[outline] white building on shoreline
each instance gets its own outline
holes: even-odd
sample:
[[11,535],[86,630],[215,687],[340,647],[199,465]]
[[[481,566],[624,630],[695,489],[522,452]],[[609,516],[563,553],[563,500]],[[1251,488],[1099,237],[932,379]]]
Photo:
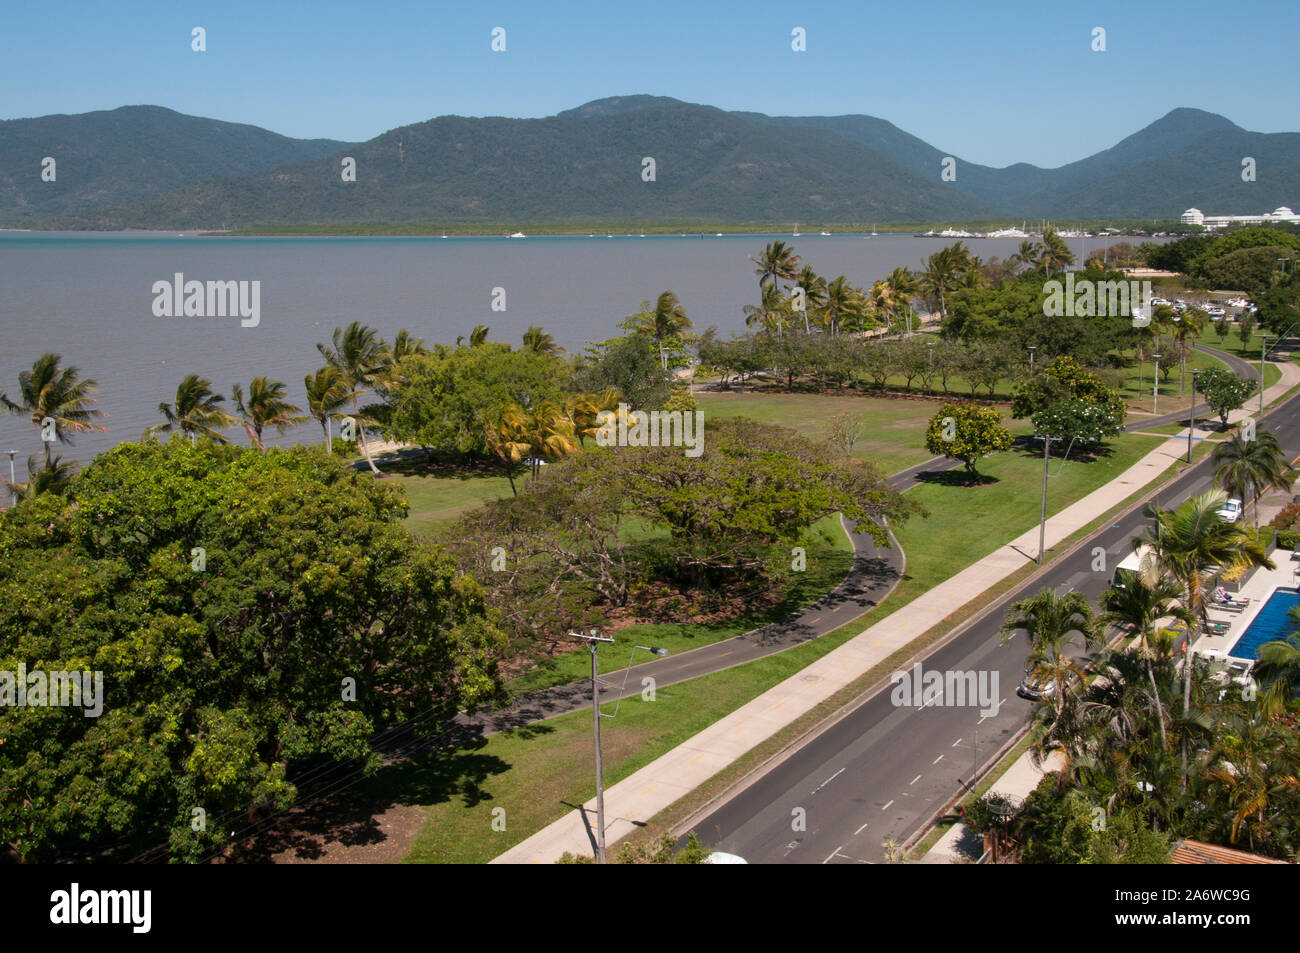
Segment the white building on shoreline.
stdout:
[[1249,225],[1265,225],[1277,223],[1300,224],[1300,216],[1293,212],[1290,207],[1280,206],[1271,212],[1258,215],[1234,215],[1206,216],[1200,209],[1190,208],[1183,212],[1180,219],[1183,224],[1201,225],[1208,229],[1222,228],[1232,224]]

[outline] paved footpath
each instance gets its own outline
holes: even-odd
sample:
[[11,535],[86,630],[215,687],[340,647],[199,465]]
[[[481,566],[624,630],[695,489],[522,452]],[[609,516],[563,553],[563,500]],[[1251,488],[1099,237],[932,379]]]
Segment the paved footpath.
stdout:
[[[1016,571],[1037,554],[1038,530],[1037,526],[922,595],[815,662],[713,724],[605,791],[606,839],[610,846],[784,727],[884,661],[952,613]],[[1158,478],[1187,451],[1186,431],[1158,445],[1114,480],[1051,517],[1046,523],[1046,541],[1049,549]],[[563,852],[592,853],[595,804],[593,799],[494,859],[493,863],[553,863]],[[1300,367],[1289,362],[1281,366],[1282,378],[1265,392],[1265,402],[1272,402],[1300,382]],[[1229,416],[1231,422],[1253,415],[1254,402]],[[1211,432],[1198,429],[1193,439],[1204,439]]]

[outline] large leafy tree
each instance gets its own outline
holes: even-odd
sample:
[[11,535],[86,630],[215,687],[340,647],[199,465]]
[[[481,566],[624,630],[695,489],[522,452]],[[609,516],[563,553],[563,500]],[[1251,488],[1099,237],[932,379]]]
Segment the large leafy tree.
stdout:
[[[295,801],[301,758],[358,760],[370,770],[379,765],[370,741],[376,730],[421,717],[436,725],[462,708],[499,697],[495,664],[504,640],[489,619],[482,589],[441,551],[417,545],[400,524],[407,507],[400,487],[364,479],[315,448],[264,455],[241,448],[173,439],[168,443],[123,444],[101,456],[67,489],[68,500],[46,493],[0,517],[0,670],[39,660],[43,669],[103,672],[102,715],[92,718],[72,708],[23,707],[6,712],[0,759],[0,839],[25,860],[129,858],[154,845],[169,845],[176,858],[195,860],[210,855],[242,830]],[[205,829],[193,830],[194,808],[205,811]],[[33,600],[31,593],[58,593],[57,600]]]
[[961,461],[972,483],[979,478],[975,462],[993,453],[1010,449],[1013,435],[1002,423],[1001,414],[994,408],[964,403],[960,404],[945,404],[930,421],[926,436],[926,448],[929,452]]
[[[45,421],[53,420],[55,440],[62,442],[71,433],[107,429],[93,422],[104,414],[93,407],[96,380],[81,377],[79,367],[62,365],[61,356],[55,353],[47,353],[38,358],[31,369],[20,372],[19,402],[15,405],[6,398],[6,406],[28,414],[33,425],[39,431],[45,429]],[[45,440],[43,444],[46,464],[50,461],[52,440]]]
[[1052,360],[1038,373],[1018,385],[1013,394],[1011,416],[1018,418],[1030,417],[1047,407],[1063,401],[1078,401],[1110,405],[1113,414],[1122,423],[1124,415],[1123,400],[1119,393],[1109,387],[1100,375],[1090,371],[1073,358],[1062,356]]
[[[482,454],[490,453],[484,427],[502,406],[513,403],[526,410],[545,400],[559,400],[567,369],[557,357],[528,349],[514,350],[502,342],[486,342],[478,346],[447,349],[430,355],[407,357],[399,367],[404,381],[392,396],[392,408],[384,432],[394,439],[457,453]],[[646,354],[654,366],[658,366],[652,354]]]
[[161,402],[157,408],[166,421],[161,424],[156,424],[146,429],[145,437],[178,431],[187,436],[192,444],[198,435],[204,436],[219,443],[228,442],[219,429],[234,426],[238,421],[219,406],[225,398],[213,392],[210,381],[195,374],[188,374],[177,388],[174,403]]
[[317,344],[318,350],[328,365],[336,369],[352,393],[354,418],[361,432],[358,436],[364,456],[372,472],[379,474],[363,432],[374,423],[373,416],[363,413],[360,404],[360,395],[365,389],[375,390],[383,386],[390,369],[389,350],[375,329],[353,321],[345,328],[335,328],[330,345]]
[[[656,356],[654,342],[641,332],[635,332],[625,336],[600,343],[588,349],[587,361],[576,372],[576,386],[585,391],[603,391],[609,388],[615,388],[633,409],[651,409],[661,407],[669,396],[671,379]],[[747,367],[753,370],[752,361]]]
[[1252,490],[1255,503],[1254,516],[1255,526],[1258,530],[1258,503],[1264,492],[1273,487],[1289,490],[1293,482],[1291,471],[1274,433],[1262,428],[1257,428],[1253,439],[1247,440],[1239,425],[1228,439],[1217,444],[1213,452],[1215,467],[1215,479],[1228,495],[1249,501]]

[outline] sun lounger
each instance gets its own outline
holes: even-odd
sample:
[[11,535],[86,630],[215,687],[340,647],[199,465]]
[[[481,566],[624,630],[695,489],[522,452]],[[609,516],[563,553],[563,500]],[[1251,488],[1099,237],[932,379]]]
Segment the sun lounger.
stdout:
[[1208,608],[1212,610],[1217,610],[1237,614],[1242,613],[1246,607],[1242,605],[1221,603],[1211,603]]

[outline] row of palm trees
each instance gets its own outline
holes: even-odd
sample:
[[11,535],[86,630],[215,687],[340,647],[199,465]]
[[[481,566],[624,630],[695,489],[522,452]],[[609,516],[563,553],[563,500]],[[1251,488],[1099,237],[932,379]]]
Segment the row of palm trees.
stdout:
[[[1034,726],[1034,752],[1039,759],[1055,751],[1066,757],[1060,786],[1084,786],[1105,797],[1179,809],[1162,814],[1171,825],[1195,804],[1217,803],[1230,815],[1229,840],[1235,844],[1245,831],[1251,843],[1279,834],[1276,812],[1300,805],[1300,738],[1282,722],[1300,688],[1300,635],[1264,645],[1252,674],[1259,687],[1254,701],[1238,692],[1222,704],[1223,690],[1184,656],[1180,666],[1174,652],[1174,630],[1157,628],[1164,619],[1181,623],[1189,646],[1200,628],[1207,626],[1211,584],[1216,575],[1255,566],[1273,567],[1257,534],[1217,516],[1227,494],[1217,489],[1189,500],[1175,510],[1148,507],[1153,524],[1133,545],[1149,547],[1140,569],[1103,594],[1099,614],[1078,591],[1057,597],[1050,588],[1012,605],[1002,629],[1004,639],[1023,629],[1030,638],[1028,670],[1032,678],[1053,686]],[[1075,648],[1097,649],[1109,625],[1125,627],[1134,639],[1128,653],[1101,652],[1087,669],[1069,653]],[[1273,764],[1241,748],[1245,738],[1271,739]]]
[[[328,443],[330,420],[350,415],[360,430],[375,426],[374,405],[363,407],[360,399],[368,392],[381,397],[401,382],[396,367],[407,355],[431,353],[424,343],[403,328],[390,345],[373,329],[353,320],[346,328],[336,328],[329,343],[316,345],[325,365],[305,377],[306,411],[288,400],[285,382],[262,376],[251,379],[246,390],[239,384],[233,385],[230,405],[207,378],[190,373],[179,384],[172,401],[157,405],[163,421],[146,429],[145,437],[178,432],[194,441],[199,435],[224,444],[224,428],[243,427],[252,445],[265,452],[265,432],[270,427],[281,433],[314,417]],[[38,468],[35,458],[28,458],[30,481],[15,488],[19,494],[65,485],[73,469],[51,453],[53,444],[70,440],[73,434],[107,430],[99,421],[105,414],[95,406],[96,379],[84,377],[78,367],[64,364],[61,355],[51,352],[38,357],[31,369],[19,373],[19,389],[12,395],[0,390],[0,412],[26,415],[42,437],[45,466]],[[523,347],[536,352],[557,355],[563,351],[548,332],[534,324],[523,333]],[[490,329],[478,324],[469,335],[468,347],[484,344]],[[371,471],[378,472],[365,439],[358,440]]]

